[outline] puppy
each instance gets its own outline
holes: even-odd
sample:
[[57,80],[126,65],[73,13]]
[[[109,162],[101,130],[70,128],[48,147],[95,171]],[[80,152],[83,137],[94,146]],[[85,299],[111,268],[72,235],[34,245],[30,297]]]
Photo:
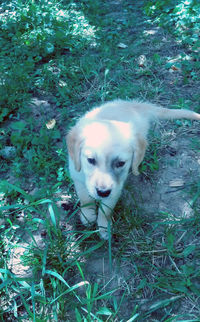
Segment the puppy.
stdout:
[[[104,239],[108,239],[108,225],[111,224],[111,213],[119,198],[130,168],[132,168],[133,175],[139,175],[138,168],[144,157],[147,145],[147,136],[151,121],[158,119],[169,119],[184,118],[194,120],[200,120],[200,114],[188,110],[180,109],[168,109],[148,103],[144,103],[133,100],[133,101],[114,100],[96,108],[85,114],[69,132],[67,136],[67,143],[69,155],[69,166],[70,174],[74,182],[75,188],[81,204],[81,211],[80,216],[81,220],[84,225],[91,224],[97,220],[100,236]],[[95,200],[99,201],[98,214],[96,212]]]

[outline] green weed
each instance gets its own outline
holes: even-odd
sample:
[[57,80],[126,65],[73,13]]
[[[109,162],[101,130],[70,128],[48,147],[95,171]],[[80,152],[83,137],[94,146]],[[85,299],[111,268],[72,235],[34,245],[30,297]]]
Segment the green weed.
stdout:
[[193,0],[187,1],[177,1],[169,0],[167,1],[157,1],[156,4],[152,1],[148,1],[145,7],[147,14],[154,17],[159,25],[169,30],[176,36],[178,41],[180,41],[190,48],[191,54],[187,56],[182,53],[182,58],[180,63],[175,65],[178,67],[180,66],[183,68],[185,75],[185,81],[187,81],[187,78],[197,79],[199,76],[199,70],[200,66],[197,58],[198,54],[199,42],[198,32],[200,25],[199,15],[200,11],[200,6],[198,2]]
[[3,3],[1,9],[2,11],[0,23],[1,48],[0,63],[1,70],[0,77],[0,83],[1,103],[3,107],[0,116],[0,121],[21,106],[27,103],[31,93],[35,90],[38,84],[43,84],[43,76],[40,64],[44,64],[64,50],[72,54],[83,49],[94,40],[95,33],[94,29],[88,22],[80,11],[76,10],[76,5],[68,3],[62,6],[56,1],[49,2],[47,1],[28,1],[25,3],[21,1],[13,1],[9,4]]

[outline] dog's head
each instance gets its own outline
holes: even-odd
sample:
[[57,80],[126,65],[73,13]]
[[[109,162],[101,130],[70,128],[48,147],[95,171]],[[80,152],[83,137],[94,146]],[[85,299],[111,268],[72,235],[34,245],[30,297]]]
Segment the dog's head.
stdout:
[[134,138],[133,131],[131,123],[106,120],[90,121],[86,120],[85,122],[80,122],[71,129],[67,136],[67,144],[69,153],[77,172],[81,171],[84,175],[84,178],[88,192],[94,199],[102,199],[116,194],[120,191],[127,176],[131,165],[133,156]]

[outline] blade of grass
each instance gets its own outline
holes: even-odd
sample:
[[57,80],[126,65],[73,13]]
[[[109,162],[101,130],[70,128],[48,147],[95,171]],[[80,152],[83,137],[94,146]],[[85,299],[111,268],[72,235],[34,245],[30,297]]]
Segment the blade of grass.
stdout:
[[128,320],[127,321],[127,322],[131,322],[136,321],[136,320],[139,316],[141,314],[137,313],[135,314]]
[[31,288],[31,297],[33,312],[33,321],[35,322],[36,315],[35,308],[35,290],[34,283],[32,283]]
[[49,203],[48,208],[52,223],[55,229],[57,227],[56,218],[55,214],[52,204],[53,203]]
[[17,186],[8,182],[9,181],[2,181],[1,183],[1,187],[5,189],[4,187],[8,187],[18,192],[24,196],[25,196],[28,201],[33,202],[34,198],[30,195],[24,191],[24,190]]
[[[103,321],[96,316],[96,315],[91,312],[90,311],[90,315],[86,308],[81,307],[82,310],[88,314],[89,314],[89,318],[90,316],[95,320],[91,320],[89,321],[94,321],[101,322]],[[88,321],[88,320],[84,320],[87,321]]]
[[56,301],[62,296],[68,293],[73,292],[73,293],[80,302],[80,299],[76,294],[74,291],[75,289],[87,284],[89,284],[89,282],[85,281],[83,283],[83,281],[74,285],[75,286],[70,287],[68,283],[64,280],[62,276],[56,272],[50,270],[46,270],[45,273],[46,274],[48,274],[58,279],[67,286],[68,289],[61,294],[53,300],[51,301],[51,305],[52,304]]
[[112,246],[111,242],[112,238],[111,229],[111,224],[109,220],[108,222],[108,237],[109,235],[108,244],[109,260],[109,267],[111,273],[112,271]]
[[42,276],[44,276],[46,271],[46,263],[47,259],[48,245],[47,245],[44,250],[43,254],[42,263]]
[[174,296],[170,298],[165,299],[160,301],[156,301],[155,303],[151,305],[148,311],[147,316],[150,312],[151,313],[161,308],[165,307],[174,302],[184,297],[184,295],[177,295],[179,296]]

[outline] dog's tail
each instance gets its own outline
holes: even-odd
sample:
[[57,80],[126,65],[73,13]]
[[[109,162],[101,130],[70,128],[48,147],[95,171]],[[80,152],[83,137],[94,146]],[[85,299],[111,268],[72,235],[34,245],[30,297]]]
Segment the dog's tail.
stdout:
[[155,108],[152,109],[152,111],[155,116],[160,119],[172,119],[170,120],[182,118],[186,119],[195,120],[200,120],[200,114],[196,113],[196,112],[185,109],[172,109],[164,108],[157,106],[154,105]]

